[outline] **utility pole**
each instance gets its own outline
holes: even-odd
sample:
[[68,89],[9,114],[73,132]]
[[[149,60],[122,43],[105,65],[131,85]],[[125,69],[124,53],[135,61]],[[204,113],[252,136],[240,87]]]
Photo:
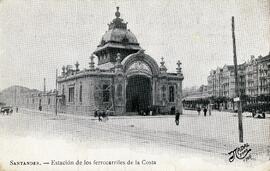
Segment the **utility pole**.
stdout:
[[238,121],[239,137],[239,142],[243,143],[243,131],[242,116],[241,101],[239,89],[238,74],[237,58],[236,51],[235,34],[234,17],[233,15],[232,18],[232,31],[233,47],[233,54],[234,64],[235,80],[235,93],[237,98],[240,98],[237,100],[238,114]]
[[44,78],[43,88],[43,92],[46,93],[46,78]]
[[15,94],[14,101],[14,106],[17,106],[16,102],[17,104],[16,100],[17,92],[17,87],[15,85],[15,89],[14,94]]
[[55,114],[57,117],[57,98],[58,94],[57,87],[57,79],[58,75],[58,71],[56,68],[56,80],[55,84],[56,82],[55,89]]

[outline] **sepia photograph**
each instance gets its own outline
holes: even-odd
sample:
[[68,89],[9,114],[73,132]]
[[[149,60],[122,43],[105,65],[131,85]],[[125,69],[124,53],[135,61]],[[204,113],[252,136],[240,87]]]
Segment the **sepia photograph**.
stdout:
[[143,170],[168,171],[270,171],[270,0],[264,0],[118,0],[0,0],[0,171],[139,171]]

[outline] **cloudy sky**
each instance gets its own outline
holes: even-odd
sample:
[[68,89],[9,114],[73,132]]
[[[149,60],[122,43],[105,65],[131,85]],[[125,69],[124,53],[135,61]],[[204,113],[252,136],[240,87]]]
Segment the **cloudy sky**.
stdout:
[[237,45],[238,64],[250,59],[250,55],[267,55],[270,50],[270,4],[268,0],[168,0],[131,1],[99,0],[0,0],[0,90],[12,85],[22,85],[31,88],[43,89],[43,78],[46,77],[48,89],[53,89],[55,85],[55,71],[57,67],[60,73],[62,65],[74,64],[77,60],[80,64],[80,68],[88,68],[90,54],[94,51],[102,36],[108,28],[107,24],[115,17],[116,6],[120,6],[121,18],[128,22],[128,27],[136,36],[142,48],[159,63],[162,55],[165,59],[166,65],[170,72],[175,72],[177,59],[181,61],[185,78],[183,83],[185,87],[196,85],[205,84],[210,70],[225,64],[233,64],[231,25],[231,16],[235,16]]

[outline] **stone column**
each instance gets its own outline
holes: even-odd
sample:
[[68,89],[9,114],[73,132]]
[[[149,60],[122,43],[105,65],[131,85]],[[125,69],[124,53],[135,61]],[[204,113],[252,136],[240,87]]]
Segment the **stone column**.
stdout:
[[[123,67],[121,63],[121,54],[119,53],[117,53],[117,56],[116,61],[117,61],[115,65],[115,86],[115,102],[117,109],[120,114],[123,114],[125,111],[125,106],[126,101],[125,98],[126,83],[126,79],[123,72]],[[121,97],[118,96],[118,89],[117,91],[119,85],[121,85],[122,89],[121,90]]]
[[179,89],[177,90],[178,94],[177,103],[176,108],[179,110],[180,114],[183,114],[183,110],[182,97],[182,81],[181,79],[178,83],[177,88]]
[[158,78],[154,77],[152,79],[152,104],[155,105],[156,105],[156,92],[157,94],[156,87],[156,83],[157,79]]
[[126,75],[124,78],[123,94],[124,102],[124,110],[123,110],[125,114],[126,110],[126,106],[127,100],[126,94],[126,90],[128,82],[128,79]]

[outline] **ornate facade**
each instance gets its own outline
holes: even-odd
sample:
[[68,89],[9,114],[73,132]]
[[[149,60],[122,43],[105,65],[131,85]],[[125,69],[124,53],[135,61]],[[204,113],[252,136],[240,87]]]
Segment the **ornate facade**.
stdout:
[[[130,112],[136,112],[145,109],[150,106],[155,106],[159,109],[161,113],[165,112],[169,112],[173,106],[182,114],[182,84],[183,76],[179,60],[177,64],[176,73],[168,73],[163,57],[159,67],[156,61],[141,48],[134,34],[127,28],[127,24],[120,17],[119,7],[115,14],[116,18],[108,25],[108,29],[102,37],[101,41],[91,56],[88,69],[80,70],[77,62],[74,69],[70,66],[63,66],[61,75],[57,79],[58,86],[59,108],[60,112],[73,113],[91,113],[95,110],[109,108],[119,115]],[[99,61],[95,67],[94,57]]]

